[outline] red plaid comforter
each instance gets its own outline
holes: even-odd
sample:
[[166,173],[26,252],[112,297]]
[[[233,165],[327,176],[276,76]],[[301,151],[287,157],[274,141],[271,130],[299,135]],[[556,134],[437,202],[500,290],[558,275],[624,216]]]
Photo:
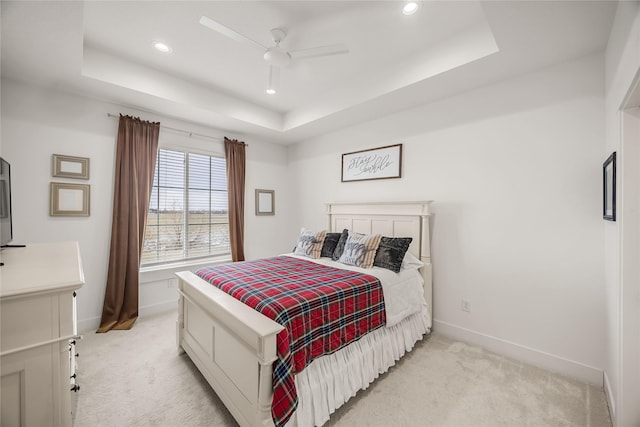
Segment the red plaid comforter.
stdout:
[[281,256],[267,259],[229,264],[200,269],[197,275],[285,327],[277,336],[278,360],[274,361],[272,415],[275,425],[279,427],[285,424],[296,409],[298,400],[293,375],[300,372],[315,358],[334,352],[385,324],[385,309],[382,289],[379,280],[373,276],[326,266],[292,257]]

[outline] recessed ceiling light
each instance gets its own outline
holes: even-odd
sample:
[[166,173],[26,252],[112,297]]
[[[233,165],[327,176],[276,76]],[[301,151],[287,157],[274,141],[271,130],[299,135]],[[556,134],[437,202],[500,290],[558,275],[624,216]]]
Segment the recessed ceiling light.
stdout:
[[170,53],[172,52],[172,48],[166,44],[161,42],[155,41],[153,43],[153,47],[158,51],[162,53]]
[[268,88],[267,90],[266,88],[266,93],[270,95],[274,95],[276,92],[276,90],[272,88]]
[[419,7],[418,3],[414,1],[408,1],[403,7],[402,12],[403,14],[408,15],[414,14],[418,9]]

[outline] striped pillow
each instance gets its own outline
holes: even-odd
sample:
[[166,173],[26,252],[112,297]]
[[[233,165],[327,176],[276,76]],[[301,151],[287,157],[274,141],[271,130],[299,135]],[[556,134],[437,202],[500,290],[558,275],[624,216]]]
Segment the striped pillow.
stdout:
[[326,230],[316,232],[303,228],[300,234],[298,241],[294,250],[294,254],[310,257],[315,259],[320,258],[326,233]]
[[342,255],[340,256],[339,261],[340,262],[347,265],[352,265],[363,268],[371,268],[381,239],[381,234],[369,235],[365,235],[349,231]]

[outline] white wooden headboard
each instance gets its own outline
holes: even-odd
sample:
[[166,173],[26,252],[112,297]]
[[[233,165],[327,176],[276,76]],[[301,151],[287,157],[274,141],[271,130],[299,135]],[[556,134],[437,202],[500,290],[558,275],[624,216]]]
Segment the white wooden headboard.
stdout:
[[433,305],[432,272],[429,223],[431,200],[411,202],[383,202],[361,203],[333,203],[327,204],[327,211],[329,218],[329,229],[334,232],[339,232],[346,228],[362,234],[381,234],[388,237],[410,237],[414,238],[408,250],[425,264],[421,271],[425,283],[424,286],[425,296],[430,314],[433,319]]

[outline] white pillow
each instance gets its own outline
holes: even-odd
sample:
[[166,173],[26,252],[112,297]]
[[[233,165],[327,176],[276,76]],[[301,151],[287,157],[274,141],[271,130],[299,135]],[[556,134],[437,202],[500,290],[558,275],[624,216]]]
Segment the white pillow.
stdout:
[[407,252],[404,257],[403,259],[401,268],[403,269],[420,268],[424,266],[424,263],[417,258],[409,252]]

